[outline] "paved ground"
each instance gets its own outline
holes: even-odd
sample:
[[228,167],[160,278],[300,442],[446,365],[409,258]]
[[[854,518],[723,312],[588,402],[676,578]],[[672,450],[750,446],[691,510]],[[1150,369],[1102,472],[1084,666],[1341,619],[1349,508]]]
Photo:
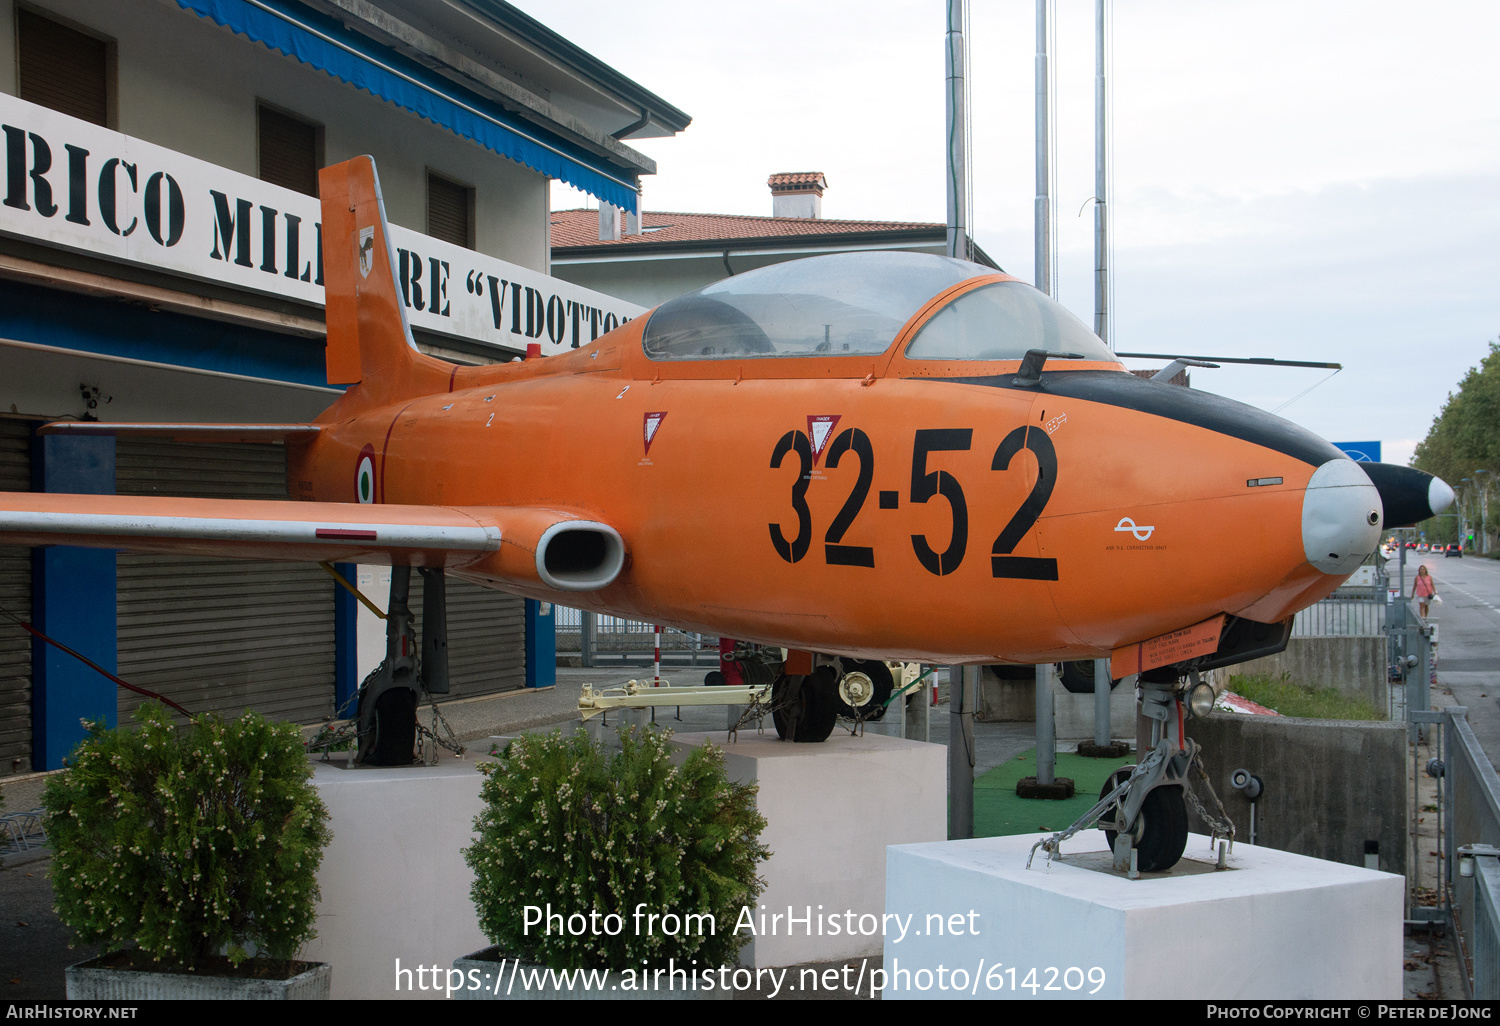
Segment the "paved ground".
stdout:
[[[51,889],[45,875],[49,862],[46,850],[9,857],[0,872],[0,999],[62,998],[64,966],[94,955],[94,951],[68,949],[68,935],[51,910]],[[577,726],[577,697],[584,682],[604,687],[649,674],[649,670],[559,669],[556,687],[536,692],[514,692],[492,698],[448,703],[443,714],[458,736],[475,747],[522,732]],[[1430,944],[1424,933],[1408,937],[1406,952],[1406,996],[1452,1000],[1463,996],[1456,963],[1443,937]],[[1034,746],[1033,728],[1030,723],[975,724],[976,778]],[[727,717],[723,707],[684,709],[679,721],[673,708],[658,711],[657,722],[684,732],[724,729]],[[946,702],[931,711],[929,740],[947,745],[950,717]],[[668,669],[664,675],[678,684],[700,683],[703,668]],[[8,808],[15,811],[27,799],[12,787],[7,789]],[[1494,572],[1495,599],[1500,602],[1500,567],[1473,572],[1477,575]],[[899,724],[869,724],[871,732],[898,733]],[[1435,861],[1429,860],[1428,874],[1435,873]],[[1453,650],[1443,649],[1445,660]],[[1446,578],[1438,578],[1441,591]]]

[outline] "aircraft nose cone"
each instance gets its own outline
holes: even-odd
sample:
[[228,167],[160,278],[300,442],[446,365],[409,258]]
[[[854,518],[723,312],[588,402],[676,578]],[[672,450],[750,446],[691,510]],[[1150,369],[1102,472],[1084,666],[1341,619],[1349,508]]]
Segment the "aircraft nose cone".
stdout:
[[1346,458],[1326,462],[1316,470],[1309,481],[1304,498],[1302,521],[1304,552],[1308,561],[1324,574],[1348,576],[1373,552],[1378,543],[1382,527],[1382,501],[1380,492],[1357,463]]
[[1360,466],[1380,493],[1384,512],[1384,525],[1386,529],[1412,526],[1443,511],[1454,501],[1455,495],[1450,486],[1441,479],[1414,468],[1378,463],[1361,463]]

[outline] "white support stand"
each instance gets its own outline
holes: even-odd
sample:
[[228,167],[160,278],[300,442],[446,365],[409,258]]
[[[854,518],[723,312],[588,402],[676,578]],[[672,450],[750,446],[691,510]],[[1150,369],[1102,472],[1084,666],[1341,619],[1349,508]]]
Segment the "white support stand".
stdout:
[[881,955],[882,941],[878,925],[885,906],[886,846],[943,839],[947,833],[945,747],[870,733],[854,738],[841,727],[823,744],[781,742],[768,724],[765,735],[742,730],[736,743],[726,744],[724,733],[675,735],[672,743],[684,749],[710,742],[724,749],[730,779],[759,783],[758,807],[768,824],[761,838],[774,854],[760,872],[768,883],[753,913],[755,933],[741,952],[741,965],[775,968],[809,962]]
[[[1143,873],[1136,881],[1114,871],[1102,831],[1086,831],[1064,843],[1064,854],[1049,865],[1041,851],[1027,870],[1028,851],[1040,834],[893,847],[889,853],[885,909],[896,917],[885,938],[883,1000],[917,998],[1131,998],[1211,1000],[1310,999],[1401,1000],[1404,881],[1398,876],[1239,843],[1219,872],[1206,837],[1189,835],[1188,855],[1168,873]],[[898,940],[897,925],[909,915],[908,933]],[[940,990],[938,967],[948,986]]]
[[[473,821],[481,810],[480,789],[483,779],[473,760],[461,761],[444,752],[435,767],[345,769],[314,760],[314,783],[329,811],[332,836],[317,877],[321,893],[316,920],[317,937],[303,948],[298,957],[333,965],[332,998],[337,999],[444,998],[444,992],[416,987],[416,966],[450,967],[453,959],[488,946],[469,895],[474,878],[460,851],[473,841]],[[397,992],[396,959],[404,971],[401,979],[413,981]]]

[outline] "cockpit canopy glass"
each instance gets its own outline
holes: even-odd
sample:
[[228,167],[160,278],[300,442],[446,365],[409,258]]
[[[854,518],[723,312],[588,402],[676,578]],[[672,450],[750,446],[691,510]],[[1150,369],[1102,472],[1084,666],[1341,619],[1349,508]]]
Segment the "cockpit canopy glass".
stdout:
[[769,265],[729,278],[667,302],[656,310],[644,330],[643,343],[647,355],[654,360],[694,360],[865,355],[885,352],[903,325],[932,297],[960,282],[995,270],[970,262],[930,255],[890,252],[868,252],[823,256]]
[[1031,286],[1013,280],[982,286],[957,297],[925,323],[905,351],[907,359],[934,359],[968,361],[1020,361],[1030,349],[1075,353],[1088,360],[1119,362],[1098,337],[1065,308]]

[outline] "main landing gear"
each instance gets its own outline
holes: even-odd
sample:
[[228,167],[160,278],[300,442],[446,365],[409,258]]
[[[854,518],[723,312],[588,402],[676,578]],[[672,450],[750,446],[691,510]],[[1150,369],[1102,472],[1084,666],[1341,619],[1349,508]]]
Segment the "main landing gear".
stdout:
[[357,712],[359,763],[370,766],[404,766],[414,762],[418,728],[417,708],[422,694],[449,694],[445,581],[443,569],[420,568],[423,580],[422,651],[419,660],[412,614],[408,606],[411,567],[393,565],[387,623],[387,656],[361,685]]

